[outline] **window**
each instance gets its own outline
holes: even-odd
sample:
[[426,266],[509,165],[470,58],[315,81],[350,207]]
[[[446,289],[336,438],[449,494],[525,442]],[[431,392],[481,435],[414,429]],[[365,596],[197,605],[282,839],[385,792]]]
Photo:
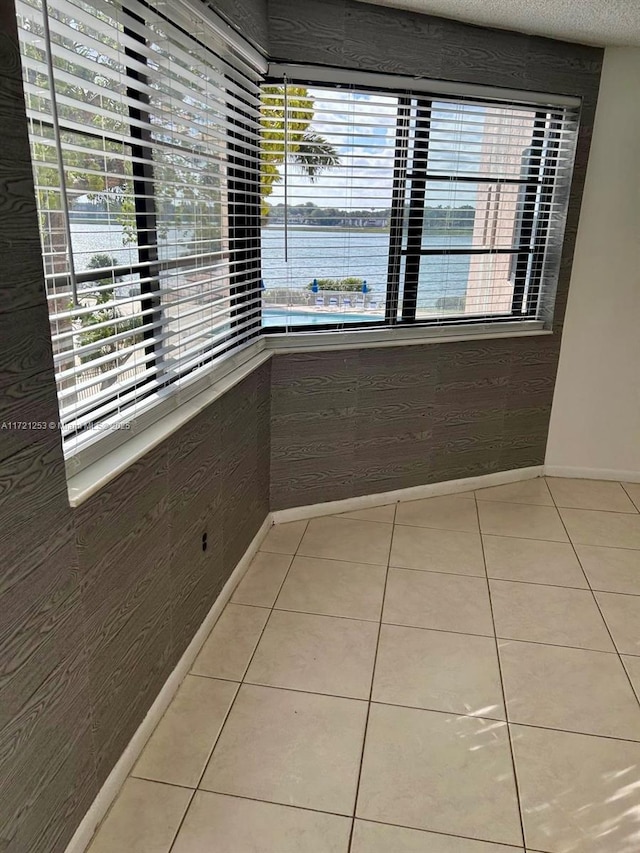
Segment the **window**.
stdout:
[[576,104],[528,104],[506,93],[492,100],[477,86],[458,96],[428,91],[394,93],[378,87],[345,83],[331,86],[299,82],[281,76],[263,87],[262,243],[263,255],[263,325],[267,331],[341,329],[388,325],[496,322],[537,319],[552,296],[557,276],[577,124]]
[[17,0],[27,108],[61,416],[67,448],[80,448],[108,425],[139,414],[162,397],[170,386],[180,386],[222,355],[255,337],[260,331],[258,208],[259,63],[178,0],[172,5],[171,22],[151,4],[129,0]]

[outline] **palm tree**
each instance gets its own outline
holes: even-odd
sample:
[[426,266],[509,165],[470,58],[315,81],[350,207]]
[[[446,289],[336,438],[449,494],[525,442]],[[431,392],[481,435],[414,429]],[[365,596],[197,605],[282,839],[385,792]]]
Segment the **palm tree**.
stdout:
[[292,161],[302,169],[313,183],[319,174],[326,169],[334,167],[340,164],[339,156],[331,143],[314,131],[307,130],[303,135],[296,150],[291,156]]
[[286,89],[286,117],[287,127],[285,155],[285,86],[263,86],[261,99],[261,188],[263,217],[268,216],[269,208],[267,199],[273,190],[273,185],[283,180],[278,167],[284,164],[286,154],[291,163],[301,168],[312,183],[325,170],[339,165],[340,159],[334,145],[310,127],[314,116],[314,100],[305,87],[288,85]]

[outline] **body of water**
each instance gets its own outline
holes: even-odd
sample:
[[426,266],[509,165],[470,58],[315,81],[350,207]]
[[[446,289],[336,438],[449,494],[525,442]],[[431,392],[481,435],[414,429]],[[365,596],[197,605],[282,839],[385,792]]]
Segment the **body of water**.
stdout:
[[329,310],[322,312],[294,308],[290,309],[274,307],[265,304],[262,311],[262,323],[263,327],[305,325],[318,325],[330,323],[363,323],[382,322],[385,317],[381,314],[351,312],[336,310]]
[[[124,234],[122,226],[117,224],[101,223],[71,222],[72,242],[76,271],[80,272],[88,269],[91,258],[96,254],[108,254],[115,259],[117,264],[121,265],[136,264],[138,260],[138,252],[137,245],[123,245]],[[188,249],[190,237],[189,232],[175,229],[171,229],[166,234],[160,247],[161,257],[174,258],[184,254]]]
[[[352,230],[305,228],[287,229],[287,260],[285,262],[285,233],[283,227],[267,227],[262,229],[262,272],[266,289],[272,288],[305,289],[313,279],[356,277],[366,280],[369,289],[379,300],[383,300],[387,282],[389,239],[388,232]],[[446,256],[423,256],[420,268],[418,302],[419,308],[437,308],[441,298],[463,299],[467,291],[470,262],[470,255],[450,255]],[[471,245],[472,235],[446,236],[426,234],[423,238],[423,247],[462,247]]]
[[[266,289],[279,288],[304,291],[313,279],[356,277],[365,279],[372,297],[382,302],[386,288],[388,257],[388,232],[306,228],[289,229],[287,236],[288,250],[285,262],[285,233],[282,227],[267,227],[262,229],[262,274]],[[426,256],[422,258],[419,281],[418,308],[435,309],[442,298],[463,299],[467,291],[470,260],[468,255]],[[135,264],[138,259],[136,245],[123,246],[123,232],[121,226],[104,223],[85,223],[75,222],[71,225],[75,262],[78,271],[86,270],[93,255],[104,252],[115,258],[118,264]],[[166,257],[176,257],[188,249],[189,233],[175,230],[166,235]],[[424,246],[462,247],[471,245],[471,235],[442,237],[426,235],[423,241]]]

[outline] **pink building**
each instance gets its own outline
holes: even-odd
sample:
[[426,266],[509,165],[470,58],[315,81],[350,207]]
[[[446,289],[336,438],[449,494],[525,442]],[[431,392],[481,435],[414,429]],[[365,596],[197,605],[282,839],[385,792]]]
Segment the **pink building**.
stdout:
[[[487,177],[496,174],[516,178],[521,177],[523,157],[532,140],[534,114],[530,111],[501,108],[486,108],[483,117],[480,174]],[[520,217],[519,200],[522,191],[521,185],[496,182],[479,184],[477,196],[472,246],[487,249],[511,248],[518,238],[517,231]],[[514,282],[516,256],[511,254],[489,254],[471,256],[465,312],[469,314],[503,313],[511,310]]]

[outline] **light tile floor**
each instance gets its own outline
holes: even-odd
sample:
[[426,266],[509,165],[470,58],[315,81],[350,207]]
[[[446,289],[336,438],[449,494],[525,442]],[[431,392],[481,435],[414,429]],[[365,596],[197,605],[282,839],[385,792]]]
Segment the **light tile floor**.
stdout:
[[639,853],[640,842],[640,485],[548,478],[290,523],[272,528],[122,790],[89,849],[93,853],[524,853]]

